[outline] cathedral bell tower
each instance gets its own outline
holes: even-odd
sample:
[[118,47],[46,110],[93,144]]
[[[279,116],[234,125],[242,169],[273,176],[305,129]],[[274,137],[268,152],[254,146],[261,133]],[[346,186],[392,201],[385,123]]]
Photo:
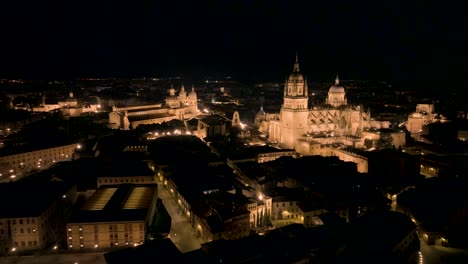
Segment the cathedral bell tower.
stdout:
[[285,83],[283,102],[280,114],[281,124],[281,129],[280,144],[289,148],[294,148],[298,139],[302,138],[303,135],[307,133],[308,127],[307,129],[308,107],[308,91],[307,82],[303,75],[301,74],[299,66],[298,56],[296,53],[296,59],[294,64],[293,71],[289,76]]

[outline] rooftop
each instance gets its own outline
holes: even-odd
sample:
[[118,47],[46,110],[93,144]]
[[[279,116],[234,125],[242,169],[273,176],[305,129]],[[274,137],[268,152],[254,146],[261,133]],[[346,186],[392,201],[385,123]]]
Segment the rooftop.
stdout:
[[157,184],[144,184],[140,185],[126,184],[122,185],[115,185],[101,186],[83,205],[80,209],[73,214],[69,222],[72,223],[96,222],[119,221],[136,221],[145,219],[149,210],[157,195]]
[[129,115],[128,117],[129,121],[137,121],[151,119],[163,118],[165,117],[174,116],[168,113],[155,113],[155,114],[137,115]]
[[144,244],[137,247],[132,247],[114,251],[104,254],[105,259],[107,264],[134,263],[157,263],[162,260],[166,260],[173,259],[180,256],[181,253],[170,239],[164,239],[160,240],[155,240]]
[[66,181],[56,180],[51,179],[48,175],[36,175],[33,177],[29,177],[10,183],[4,183],[0,184],[0,218],[29,217],[36,217],[40,215],[53,203],[59,199],[73,187],[73,185]]

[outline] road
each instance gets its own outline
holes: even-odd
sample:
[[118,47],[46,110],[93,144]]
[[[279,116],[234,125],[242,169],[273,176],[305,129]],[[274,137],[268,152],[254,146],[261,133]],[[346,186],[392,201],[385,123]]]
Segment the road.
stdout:
[[169,191],[161,184],[159,190],[159,198],[162,200],[165,207],[172,219],[170,232],[169,237],[179,250],[183,253],[195,250],[200,248],[202,243],[201,239],[197,238],[195,231],[192,227],[188,219],[179,210],[179,208],[174,198],[171,196]]
[[4,257],[0,258],[0,263],[5,264],[51,264],[49,263],[59,264],[105,264],[106,262],[103,255],[107,252],[100,252],[98,253],[80,253],[72,254],[74,253],[64,254],[55,254],[36,256],[18,256]]
[[442,247],[440,246],[428,245],[423,241],[421,239],[421,246],[420,250],[422,254],[423,258],[423,264],[443,264],[468,263],[468,250],[451,248]]

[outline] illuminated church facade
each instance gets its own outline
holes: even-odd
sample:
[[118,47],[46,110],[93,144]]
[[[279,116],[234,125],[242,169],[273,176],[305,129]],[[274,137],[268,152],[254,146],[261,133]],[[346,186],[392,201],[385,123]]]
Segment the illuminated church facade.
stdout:
[[131,128],[135,128],[140,125],[157,124],[170,121],[174,119],[184,120],[196,117],[199,113],[197,103],[197,95],[193,86],[191,92],[187,93],[183,85],[182,86],[177,96],[176,94],[176,90],[171,86],[169,93],[165,100],[165,104],[160,103],[156,104],[120,107],[114,106],[109,114],[109,127],[113,129],[118,129],[127,130]]
[[293,148],[298,152],[302,154],[320,154],[318,149],[322,145],[341,143],[355,147],[362,147],[364,140],[362,134],[363,130],[370,128],[382,128],[383,126],[380,122],[372,120],[370,115],[370,111],[364,111],[363,106],[357,106],[349,105],[346,98],[346,93],[337,76],[333,85],[329,88],[328,95],[323,105],[316,105],[309,107],[309,101],[307,81],[300,71],[298,59],[296,55],[296,60],[294,64],[293,71],[286,80],[284,87],[283,103],[279,113],[265,113],[262,108],[256,117],[256,124],[261,132],[267,134],[270,141],[278,143],[280,147],[287,148]]

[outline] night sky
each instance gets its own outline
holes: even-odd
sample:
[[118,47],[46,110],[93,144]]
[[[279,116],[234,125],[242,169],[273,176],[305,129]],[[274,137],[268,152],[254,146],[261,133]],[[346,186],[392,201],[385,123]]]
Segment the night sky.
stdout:
[[434,86],[467,86],[462,80],[468,69],[468,8],[467,1],[425,1],[423,5],[410,1],[261,1],[248,0],[216,1],[129,1],[125,4],[114,1],[20,1],[0,4],[0,27],[2,36],[0,40],[0,77],[45,78],[70,78],[90,76],[100,77],[113,76],[185,76],[230,75],[234,77],[261,80],[283,80],[292,69],[295,53],[299,52],[302,69],[309,79],[330,80],[338,71],[343,79],[374,79],[392,82]]

